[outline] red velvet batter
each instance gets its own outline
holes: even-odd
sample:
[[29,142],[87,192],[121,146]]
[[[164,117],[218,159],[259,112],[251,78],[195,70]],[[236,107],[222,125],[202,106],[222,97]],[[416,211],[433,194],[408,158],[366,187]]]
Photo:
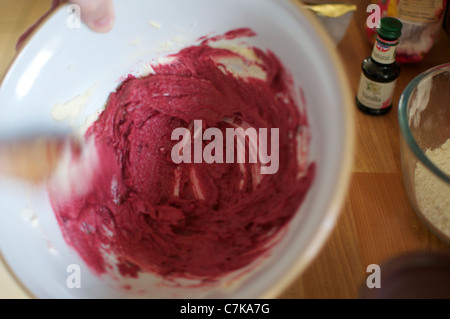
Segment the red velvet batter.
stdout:
[[[292,80],[274,54],[253,48],[268,75],[266,81],[254,78],[240,79],[218,67],[217,62],[221,57],[239,56],[226,49],[213,48],[203,39],[199,45],[186,48],[176,54],[172,63],[154,66],[155,74],[142,78],[128,78],[110,97],[105,110],[86,134],[86,138],[95,138],[103,169],[93,181],[93,192],[62,202],[56,200],[57,194],[50,194],[55,212],[66,240],[97,273],[102,274],[115,264],[123,275],[137,276],[140,271],[149,271],[165,276],[198,277],[212,279],[247,265],[264,252],[271,240],[294,215],[301,204],[313,180],[315,164],[304,165],[305,159],[298,159],[298,153],[306,157],[309,138],[298,134],[306,134],[308,125],[306,115],[299,112],[291,90]],[[181,127],[189,127],[193,120],[202,120],[204,127],[226,128],[247,123],[256,128],[280,128],[279,171],[273,175],[258,175],[255,164],[174,164],[171,158],[172,147],[179,141],[171,141],[172,130]],[[117,260],[112,265],[105,255],[114,255]],[[242,29],[244,35],[252,35],[251,30]]]

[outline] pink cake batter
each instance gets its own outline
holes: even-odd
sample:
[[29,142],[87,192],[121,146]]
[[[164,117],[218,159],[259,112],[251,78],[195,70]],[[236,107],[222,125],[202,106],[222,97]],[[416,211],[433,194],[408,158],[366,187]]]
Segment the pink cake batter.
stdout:
[[[227,49],[209,46],[214,41],[254,35],[250,29],[238,29],[219,37],[201,39],[198,45],[188,47],[173,55],[170,63],[153,66],[155,73],[141,78],[128,77],[111,95],[104,111],[86,133],[86,139],[94,139],[102,165],[92,181],[92,191],[60,202],[57,192],[49,192],[53,207],[65,239],[97,274],[102,274],[115,267],[125,276],[137,277],[140,271],[156,273],[163,276],[213,279],[249,264],[269,248],[272,240],[297,212],[314,179],[315,164],[307,161],[309,140],[307,116],[297,106],[290,76],[273,52],[250,48],[258,58],[258,65],[267,75],[265,79],[236,77],[218,62],[222,59],[238,58],[251,63],[237,53]],[[188,128],[194,120],[202,120],[204,126],[224,129],[245,124],[257,128],[279,128],[279,169],[275,175],[260,175],[256,169],[260,164],[174,163],[171,158],[171,150],[178,141],[171,141],[172,130],[182,127]],[[115,256],[114,263],[107,256]]]

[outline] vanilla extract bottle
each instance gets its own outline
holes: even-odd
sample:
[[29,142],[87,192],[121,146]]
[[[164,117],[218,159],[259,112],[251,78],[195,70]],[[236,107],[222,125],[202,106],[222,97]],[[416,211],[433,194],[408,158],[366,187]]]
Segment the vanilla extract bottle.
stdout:
[[388,113],[392,107],[392,100],[396,85],[397,79],[400,74],[400,66],[396,59],[396,50],[399,43],[399,38],[401,35],[402,24],[400,20],[392,17],[384,17],[380,19],[380,26],[377,30],[377,38],[371,56],[364,59],[361,66],[362,70],[359,86],[356,98],[356,104],[359,109],[364,112],[373,115],[379,115]]

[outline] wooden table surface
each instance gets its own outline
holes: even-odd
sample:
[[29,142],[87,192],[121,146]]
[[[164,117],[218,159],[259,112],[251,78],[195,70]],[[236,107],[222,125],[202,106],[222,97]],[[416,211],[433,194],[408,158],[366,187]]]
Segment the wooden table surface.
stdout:
[[[434,250],[449,251],[450,247],[445,244],[430,232],[418,218],[409,202],[403,183],[400,160],[399,141],[399,128],[397,114],[397,106],[402,91],[413,78],[425,70],[443,63],[450,62],[450,41],[448,35],[442,30],[438,41],[424,61],[413,65],[402,65],[394,97],[394,106],[388,114],[377,117],[364,114],[358,110],[355,114],[356,138],[354,165],[350,187],[337,226],[321,252],[313,263],[291,286],[281,297],[286,298],[359,298],[359,290],[365,283],[368,276],[367,267],[372,264],[380,264],[400,254],[413,251]],[[355,95],[358,88],[362,60],[371,53],[372,47],[366,39],[364,31],[366,20],[369,14],[365,12],[369,1],[353,1],[358,7],[345,37],[337,48],[348,75],[351,87]]]
[[[425,60],[418,64],[410,65],[402,65],[402,72],[398,82],[394,98],[394,107],[390,113],[378,118],[355,111],[356,141],[353,172],[350,185],[337,225],[318,256],[299,278],[280,296],[281,298],[342,299],[359,298],[359,290],[365,283],[368,274],[367,267],[372,264],[380,264],[404,252],[426,250],[440,250],[449,251],[450,247],[441,241],[428,230],[415,214],[409,202],[403,184],[401,169],[399,147],[399,131],[396,109],[401,92],[416,75],[434,66],[450,61],[450,41],[446,33],[442,31],[438,41]],[[15,42],[21,33],[33,22],[48,9],[50,0],[0,0],[0,78],[13,58]],[[370,54],[372,47],[365,38],[364,31],[368,1],[354,1],[358,8],[354,15],[346,35],[337,48],[348,75],[352,90],[355,95],[359,81],[361,60]],[[10,275],[5,266],[0,263],[0,298],[24,298],[28,297]]]

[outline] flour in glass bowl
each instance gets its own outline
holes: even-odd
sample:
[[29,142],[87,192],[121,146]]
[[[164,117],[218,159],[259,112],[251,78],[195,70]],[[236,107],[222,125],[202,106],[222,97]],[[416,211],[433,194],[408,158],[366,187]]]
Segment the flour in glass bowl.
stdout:
[[[419,208],[422,213],[433,225],[447,236],[450,237],[450,186],[437,177],[422,164],[418,162],[415,172],[415,188],[417,201]],[[450,175],[450,138],[441,146],[433,150],[428,149],[425,153],[428,158],[447,175]]]

